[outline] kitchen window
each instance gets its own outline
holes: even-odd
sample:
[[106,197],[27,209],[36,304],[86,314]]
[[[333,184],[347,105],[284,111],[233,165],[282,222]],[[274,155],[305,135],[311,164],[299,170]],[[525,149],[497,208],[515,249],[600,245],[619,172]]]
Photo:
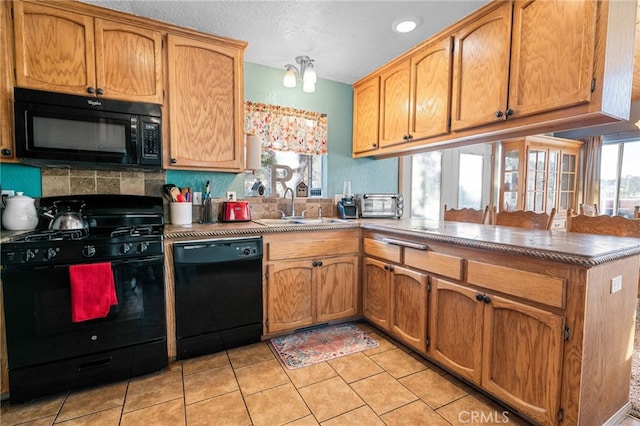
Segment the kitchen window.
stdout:
[[617,215],[633,219],[635,205],[640,205],[640,170],[637,166],[637,162],[640,157],[640,139],[603,144],[600,167],[600,213],[608,215]]
[[485,205],[489,205],[491,181],[491,144],[479,144],[466,147],[427,152],[404,157],[403,162],[403,183],[405,203],[405,208],[410,211],[411,217],[438,220],[442,220],[442,212],[444,203],[450,208],[466,208],[483,209]]
[[283,196],[288,187],[294,190],[301,182],[307,186],[309,196],[322,196],[325,185],[326,163],[324,159],[327,149],[328,120],[326,114],[273,105],[246,101],[245,106],[245,132],[258,135],[262,140],[262,168],[254,173],[247,174],[245,180],[246,195],[254,195],[256,190],[260,185],[264,186],[264,195]]

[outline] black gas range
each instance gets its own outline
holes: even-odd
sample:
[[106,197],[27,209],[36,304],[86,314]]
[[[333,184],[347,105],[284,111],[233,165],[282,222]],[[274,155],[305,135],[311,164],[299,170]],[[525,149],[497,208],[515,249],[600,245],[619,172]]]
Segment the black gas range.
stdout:
[[[4,300],[11,400],[22,401],[44,395],[129,377],[162,369],[167,365],[163,233],[164,223],[162,198],[127,195],[76,195],[40,198],[39,205],[40,210],[50,210],[55,203],[73,201],[82,206],[81,213],[87,226],[80,229],[49,230],[49,221],[41,217],[38,229],[11,239],[1,245],[2,280]],[[77,320],[78,301],[72,300],[72,285],[89,286],[83,290],[92,291],[92,276],[85,276],[84,284],[71,277],[71,269],[99,267],[112,283],[116,301],[108,307],[104,315]]]

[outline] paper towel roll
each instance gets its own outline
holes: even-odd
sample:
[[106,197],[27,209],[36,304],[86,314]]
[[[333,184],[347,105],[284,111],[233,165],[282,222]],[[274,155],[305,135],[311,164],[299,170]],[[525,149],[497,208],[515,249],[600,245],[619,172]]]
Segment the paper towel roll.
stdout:
[[248,135],[246,140],[245,170],[261,170],[261,161],[262,139],[260,136],[254,135]]

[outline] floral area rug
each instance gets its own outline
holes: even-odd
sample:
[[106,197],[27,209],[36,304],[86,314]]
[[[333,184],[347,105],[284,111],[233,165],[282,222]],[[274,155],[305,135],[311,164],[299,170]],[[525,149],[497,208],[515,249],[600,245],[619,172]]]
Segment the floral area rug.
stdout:
[[378,343],[355,325],[350,323],[345,323],[299,332],[289,335],[273,338],[270,341],[276,352],[288,369],[295,369],[358,352],[378,346]]

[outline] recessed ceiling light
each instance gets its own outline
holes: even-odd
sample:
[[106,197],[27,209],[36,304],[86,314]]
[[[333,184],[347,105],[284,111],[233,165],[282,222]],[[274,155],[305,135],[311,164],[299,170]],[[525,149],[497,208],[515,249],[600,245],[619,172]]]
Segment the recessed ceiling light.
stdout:
[[402,33],[406,33],[412,31],[417,27],[420,22],[419,18],[413,17],[408,17],[406,18],[402,18],[397,20],[392,24],[392,28],[395,32]]

